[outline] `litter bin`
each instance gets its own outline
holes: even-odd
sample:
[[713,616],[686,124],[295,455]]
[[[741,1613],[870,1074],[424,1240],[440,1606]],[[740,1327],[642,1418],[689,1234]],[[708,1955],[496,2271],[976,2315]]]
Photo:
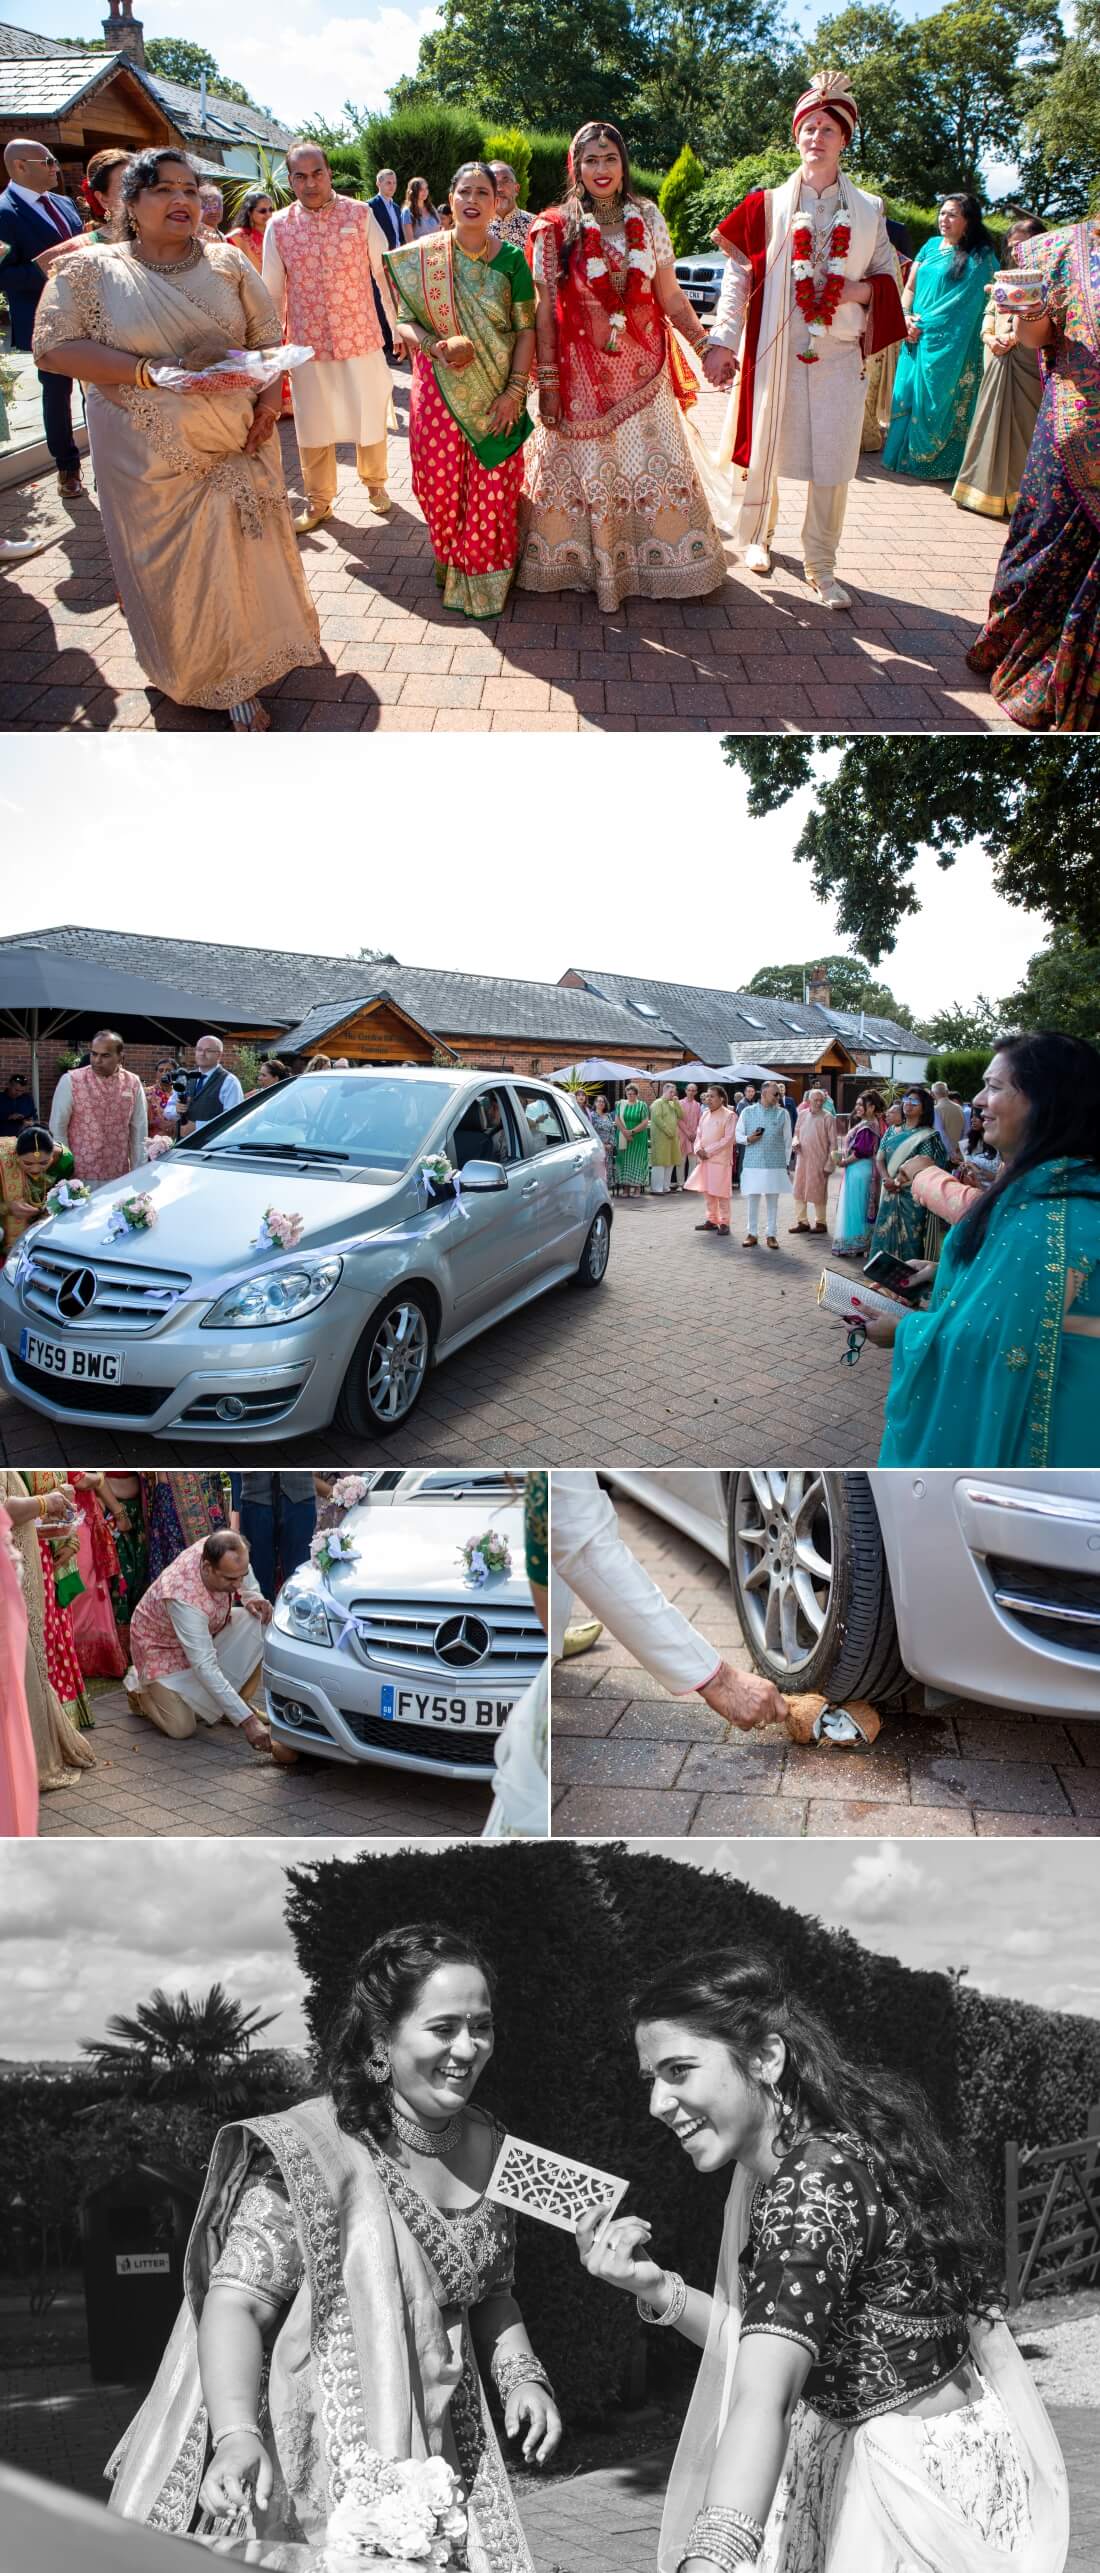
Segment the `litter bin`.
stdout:
[[181,2302],[184,2256],[200,2193],[197,2175],[166,2160],[133,2161],[126,2169],[88,2193],[80,2208],[89,2358],[94,2381],[133,2384],[152,2381]]

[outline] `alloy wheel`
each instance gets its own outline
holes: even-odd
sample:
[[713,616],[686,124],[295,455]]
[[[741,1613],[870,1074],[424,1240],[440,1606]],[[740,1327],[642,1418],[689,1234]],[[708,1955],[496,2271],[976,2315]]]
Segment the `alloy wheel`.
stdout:
[[606,1213],[600,1213],[594,1220],[589,1234],[587,1248],[587,1266],[589,1275],[593,1282],[598,1282],[603,1276],[608,1263],[610,1244],[610,1228]]
[[412,1408],[421,1389],[429,1360],[429,1334],[426,1318],[417,1304],[403,1302],[389,1309],[380,1322],[370,1348],[366,1370],[368,1398],[377,1417],[389,1424],[402,1420]]
[[747,1469],[739,1478],[734,1514],[733,1540],[737,1593],[751,1649],[767,1655],[770,1663],[794,1675],[811,1660],[821,1641],[832,1603],[836,1569],[833,1524],[826,1477],[820,1470]]

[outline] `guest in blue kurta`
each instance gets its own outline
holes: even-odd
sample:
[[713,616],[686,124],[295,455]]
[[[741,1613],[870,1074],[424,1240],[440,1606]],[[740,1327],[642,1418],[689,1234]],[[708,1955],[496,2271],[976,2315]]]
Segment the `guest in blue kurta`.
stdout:
[[882,460],[885,469],[926,479],[957,479],[981,382],[983,363],[981,332],[987,292],[999,265],[977,199],[965,194],[945,198],[939,212],[937,235],[924,243],[912,266],[903,297],[909,332],[897,362],[891,421]]
[[1094,1466],[1100,1453],[1100,1048],[1059,1034],[1010,1039],[993,1057],[980,1098],[987,1138],[1003,1159],[999,1176],[948,1234],[927,1310],[868,1325],[868,1337],[895,1350],[879,1464],[885,1466]]

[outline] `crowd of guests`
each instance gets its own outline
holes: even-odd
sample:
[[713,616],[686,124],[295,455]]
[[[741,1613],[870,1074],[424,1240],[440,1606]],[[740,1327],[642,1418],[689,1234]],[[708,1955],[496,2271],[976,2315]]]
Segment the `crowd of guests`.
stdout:
[[[465,163],[437,207],[425,178],[380,171],[369,203],[338,193],[324,149],[304,139],[288,151],[289,205],[254,187],[224,233],[218,191],[175,151],[97,154],[87,180],[90,226],[52,188],[56,167],[38,143],[9,144],[8,282],[17,345],[35,345],[52,447],[66,491],[80,487],[70,419],[73,381],[81,381],[106,541],[138,657],[150,680],[178,702],[225,710],[238,730],[265,727],[262,691],[287,670],[320,659],[319,627],[294,545],[338,508],[337,447],[352,445],[371,514],[385,519],[394,365],[412,364],[409,421],[413,490],[424,514],[445,606],[477,620],[499,615],[511,588],[589,592],[608,613],[632,596],[684,599],[708,595],[728,576],[723,534],[738,487],[737,543],[746,571],[768,575],[781,478],[803,483],[806,581],[828,608],[852,604],[836,575],[847,500],[862,445],[881,446],[884,470],[950,482],[961,506],[1013,519],[988,618],[970,657],[1014,719],[1035,729],[1086,729],[1096,707],[1097,536],[1083,447],[1100,364],[1100,239],[1095,223],[1049,230],[1021,216],[1005,247],[1020,284],[1006,299],[981,205],[965,191],[943,199],[936,233],[911,260],[905,234],[844,171],[859,107],[843,74],[817,74],[791,117],[800,166],[780,189],[751,191],[714,234],[728,259],[717,311],[708,329],[681,292],[665,218],[634,186],[625,136],[610,122],[588,122],[574,136],[561,203],[532,218],[505,163]],[[705,447],[692,419],[701,379],[731,395],[719,456]],[[292,408],[306,504],[290,521],[275,425]],[[212,372],[228,350],[273,351],[285,342],[312,353],[286,371]]]

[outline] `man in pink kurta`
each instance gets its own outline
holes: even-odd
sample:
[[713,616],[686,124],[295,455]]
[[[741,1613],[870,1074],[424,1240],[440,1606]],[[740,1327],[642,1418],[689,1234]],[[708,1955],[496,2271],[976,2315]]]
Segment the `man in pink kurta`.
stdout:
[[[824,1092],[816,1087],[809,1092],[798,1114],[795,1132],[796,1155],[793,1182],[795,1220],[789,1231],[826,1233],[828,1177],[829,1162],[834,1148],[834,1125],[824,1106]],[[807,1209],[814,1218],[812,1225],[807,1222]]]
[[126,1675],[131,1707],[175,1739],[195,1734],[197,1717],[212,1725],[224,1719],[239,1727],[255,1749],[271,1750],[270,1735],[247,1700],[262,1664],[262,1633],[273,1612],[251,1570],[248,1542],[237,1533],[223,1528],[187,1548],[170,1563],[137,1604],[129,1631],[134,1670]]
[[141,1079],[122,1065],[123,1040],[114,1031],[102,1030],[92,1040],[89,1064],[61,1076],[51,1105],[50,1125],[57,1143],[72,1152],[75,1176],[91,1185],[119,1179],[143,1163],[148,1129],[147,1101]]
[[696,1166],[686,1183],[687,1190],[705,1194],[706,1218],[694,1229],[728,1236],[732,1187],[732,1159],[736,1133],[737,1115],[724,1090],[714,1084],[705,1091],[703,1107],[695,1136]]
[[264,233],[262,273],[289,341],[312,348],[313,360],[293,371],[290,384],[308,506],[295,524],[304,535],[331,514],[337,491],[336,446],[341,443],[355,444],[359,477],[377,514],[388,514],[386,429],[390,413],[390,381],[374,287],[392,327],[397,317],[384,266],[385,237],[368,204],[335,194],[326,155],[318,145],[302,141],[288,151],[287,169],[296,202],[272,215]]

